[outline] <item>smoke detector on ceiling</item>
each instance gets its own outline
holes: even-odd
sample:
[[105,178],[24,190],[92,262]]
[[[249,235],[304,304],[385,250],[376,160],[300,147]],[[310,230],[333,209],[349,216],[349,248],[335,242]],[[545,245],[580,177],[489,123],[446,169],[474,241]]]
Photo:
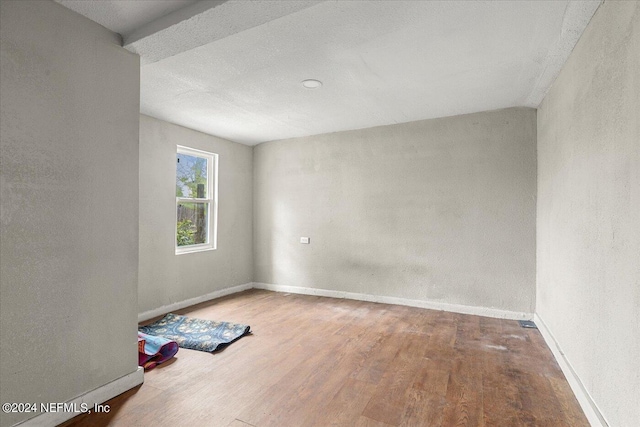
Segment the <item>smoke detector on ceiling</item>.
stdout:
[[322,86],[322,82],[318,80],[314,79],[308,79],[302,81],[302,84],[305,88],[310,89],[314,89],[318,88]]

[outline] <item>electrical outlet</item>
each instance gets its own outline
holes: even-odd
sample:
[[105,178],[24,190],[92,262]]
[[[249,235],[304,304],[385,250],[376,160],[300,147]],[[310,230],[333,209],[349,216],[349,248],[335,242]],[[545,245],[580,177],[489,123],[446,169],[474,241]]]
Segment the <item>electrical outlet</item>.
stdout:
[[300,243],[303,244],[310,244],[310,238],[308,237],[301,237],[300,239]]

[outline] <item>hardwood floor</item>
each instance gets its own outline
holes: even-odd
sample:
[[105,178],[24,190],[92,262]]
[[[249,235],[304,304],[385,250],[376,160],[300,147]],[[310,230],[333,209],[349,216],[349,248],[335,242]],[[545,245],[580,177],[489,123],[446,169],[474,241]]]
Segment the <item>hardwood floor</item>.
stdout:
[[589,425],[556,362],[537,330],[520,328],[517,322],[408,307],[256,290],[251,290],[177,311],[194,317],[250,324],[253,332],[215,354],[180,349],[175,359],[145,374],[144,384],[107,402],[111,407],[111,413],[78,416],[63,425],[256,427],[359,426],[523,426],[576,427]]

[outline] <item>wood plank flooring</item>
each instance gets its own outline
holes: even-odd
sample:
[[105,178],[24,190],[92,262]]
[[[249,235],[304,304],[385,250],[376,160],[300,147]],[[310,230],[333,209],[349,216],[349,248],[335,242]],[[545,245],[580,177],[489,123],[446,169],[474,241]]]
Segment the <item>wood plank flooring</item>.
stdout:
[[213,427],[402,426],[454,427],[473,426],[517,426],[580,427],[589,425],[556,362],[537,330],[520,328],[517,322],[408,307],[256,290],[251,290],[177,311],[193,317],[249,324],[254,332],[215,354],[180,349],[175,359],[145,374],[144,384],[107,402],[111,407],[111,413],[80,415],[63,426],[209,426]]

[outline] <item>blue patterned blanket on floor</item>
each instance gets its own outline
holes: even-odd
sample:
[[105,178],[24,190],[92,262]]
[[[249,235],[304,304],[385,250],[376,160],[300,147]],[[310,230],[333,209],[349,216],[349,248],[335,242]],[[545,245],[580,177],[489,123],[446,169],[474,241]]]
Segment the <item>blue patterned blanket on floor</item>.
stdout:
[[139,327],[139,331],[146,334],[158,336],[177,342],[181,348],[191,349],[209,352],[217,350],[227,345],[250,332],[250,326],[248,325],[214,321],[194,318],[169,313],[161,319],[149,325],[145,326]]

